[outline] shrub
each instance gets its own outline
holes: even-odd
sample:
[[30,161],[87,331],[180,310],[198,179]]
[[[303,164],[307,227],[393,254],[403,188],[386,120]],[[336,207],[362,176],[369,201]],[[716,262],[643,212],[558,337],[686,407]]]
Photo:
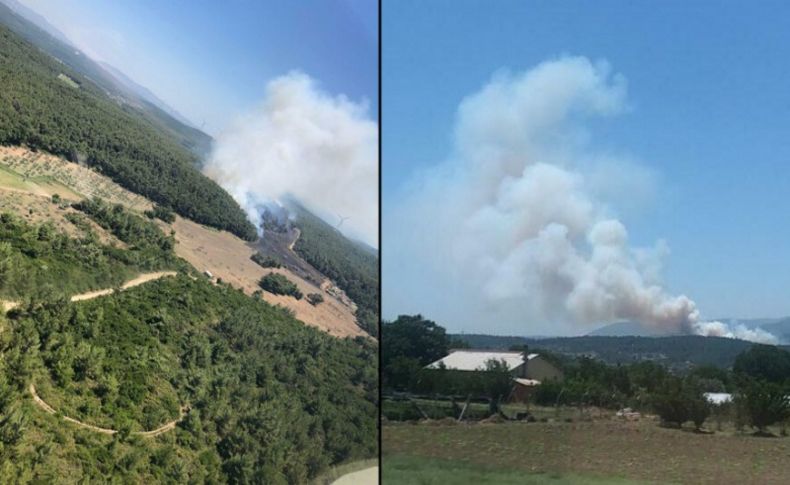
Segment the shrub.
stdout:
[[790,407],[784,389],[778,385],[763,381],[756,381],[748,384],[743,391],[736,396],[736,403],[743,413],[749,425],[756,428],[760,434],[767,434],[766,428],[771,425],[786,420],[790,415]]
[[307,295],[307,299],[309,303],[315,306],[323,302],[324,300],[323,296],[321,294],[315,293],[311,293]]
[[281,295],[289,295],[299,300],[304,296],[295,284],[282,275],[275,273],[269,273],[260,280],[259,285],[261,288],[271,293]]
[[282,264],[274,257],[269,255],[265,256],[261,252],[256,252],[250,257],[254,262],[262,267],[267,268],[281,268]]
[[172,210],[164,206],[156,205],[153,210],[145,211],[145,215],[150,219],[157,218],[165,222],[170,224],[175,222],[175,215]]
[[663,425],[680,427],[685,422],[691,418],[688,403],[688,396],[685,394],[681,379],[669,379],[662,388],[658,390],[653,397],[653,410],[660,416]]

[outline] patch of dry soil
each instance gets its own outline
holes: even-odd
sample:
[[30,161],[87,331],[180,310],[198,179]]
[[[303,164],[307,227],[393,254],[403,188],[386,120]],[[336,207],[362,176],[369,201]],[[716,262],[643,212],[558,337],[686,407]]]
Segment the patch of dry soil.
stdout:
[[280,305],[292,309],[299,320],[339,337],[368,335],[357,326],[352,309],[342,303],[321,288],[299,277],[287,269],[269,269],[260,267],[250,259],[255,250],[252,246],[228,232],[211,229],[178,216],[171,227],[175,230],[177,243],[175,249],[177,255],[183,258],[201,271],[209,271],[215,278],[219,278],[237,288],[242,288],[248,295],[259,290],[258,281],[269,272],[281,273],[296,284],[305,296],[310,293],[321,293],[324,297],[324,302],[315,307],[304,299],[296,301],[293,297],[273,294],[263,291],[263,297],[267,302]]

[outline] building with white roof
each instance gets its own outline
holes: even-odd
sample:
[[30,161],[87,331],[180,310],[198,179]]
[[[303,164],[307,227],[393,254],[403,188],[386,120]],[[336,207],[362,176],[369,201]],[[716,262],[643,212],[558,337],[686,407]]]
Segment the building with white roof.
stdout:
[[536,353],[525,354],[519,351],[497,351],[489,350],[457,349],[451,351],[448,355],[426,366],[427,369],[438,369],[443,368],[451,370],[471,372],[478,371],[485,371],[490,361],[503,361],[513,377],[538,382],[548,379],[562,379],[563,375],[561,370]]

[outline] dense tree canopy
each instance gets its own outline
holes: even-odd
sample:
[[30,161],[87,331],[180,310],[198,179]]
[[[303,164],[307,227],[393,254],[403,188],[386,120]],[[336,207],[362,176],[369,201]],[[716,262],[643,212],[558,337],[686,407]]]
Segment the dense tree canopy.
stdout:
[[764,380],[775,383],[782,383],[790,380],[790,352],[768,345],[755,345],[748,350],[742,353],[736,358],[733,370],[737,373],[744,374],[753,378]]
[[[67,481],[101,481],[109,469],[123,480],[146,481],[204,482],[209,477],[232,483],[304,483],[329,465],[376,455],[377,378],[375,345],[367,339],[337,339],[298,322],[286,312],[229,287],[183,276],[160,280],[107,297],[71,304],[62,299],[33,301],[11,317],[0,340],[5,387],[0,379],[0,412],[24,423],[20,428],[10,418],[0,423],[0,437],[9,435],[0,449],[0,482],[11,483],[24,476],[42,478],[57,470],[68,470]],[[80,430],[35,408],[24,393],[29,382],[35,382],[62,413],[90,422],[133,429],[151,428],[176,415],[180,404],[191,407],[187,417],[174,431],[152,441],[130,436],[125,440]],[[35,449],[54,439],[63,443],[42,456]],[[135,466],[117,466],[132,461]]]
[[[54,60],[0,25],[0,144],[24,145],[65,157],[75,162],[84,162],[131,191],[145,196],[157,203],[170,207],[178,214],[204,224],[230,231],[245,239],[253,240],[257,233],[239,206],[229,194],[195,168],[195,156],[144,118],[140,112],[115,102],[91,81]],[[61,74],[78,81],[75,88],[57,77]]]

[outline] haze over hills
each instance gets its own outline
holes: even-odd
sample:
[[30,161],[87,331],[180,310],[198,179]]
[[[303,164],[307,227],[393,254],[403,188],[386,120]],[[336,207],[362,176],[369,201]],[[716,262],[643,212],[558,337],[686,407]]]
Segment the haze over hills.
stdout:
[[[780,318],[753,318],[745,319],[727,318],[715,319],[732,329],[742,328],[748,331],[762,331],[774,336],[781,343],[790,342],[790,317],[784,317]],[[668,334],[662,332],[654,327],[639,324],[638,322],[617,322],[603,326],[588,333],[587,336],[667,336]]]
[[113,99],[139,111],[158,127],[170,133],[182,145],[201,158],[207,155],[211,147],[211,137],[193,126],[149,90],[136,83],[120,71],[106,64],[101,64],[91,59],[69,42],[65,35],[41,17],[17,2],[6,0],[0,0],[0,22],[38,48],[92,81]]

